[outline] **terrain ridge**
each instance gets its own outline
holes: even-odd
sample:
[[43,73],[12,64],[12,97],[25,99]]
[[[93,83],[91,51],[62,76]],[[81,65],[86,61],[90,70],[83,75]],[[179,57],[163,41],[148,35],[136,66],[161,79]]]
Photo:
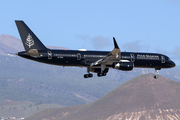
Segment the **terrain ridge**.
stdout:
[[[36,119],[40,120],[42,119],[51,120],[55,119],[56,120],[147,120],[151,119],[156,120],[169,120],[180,119],[180,83],[161,76],[157,79],[153,79],[153,74],[147,74],[145,75],[141,75],[137,77],[126,82],[110,92],[99,99],[92,103],[81,106],[74,106],[76,107],[50,109],[40,112],[34,115],[29,117],[24,120],[29,120]],[[73,108],[77,108],[75,109],[72,111]],[[47,115],[48,112],[48,117]]]

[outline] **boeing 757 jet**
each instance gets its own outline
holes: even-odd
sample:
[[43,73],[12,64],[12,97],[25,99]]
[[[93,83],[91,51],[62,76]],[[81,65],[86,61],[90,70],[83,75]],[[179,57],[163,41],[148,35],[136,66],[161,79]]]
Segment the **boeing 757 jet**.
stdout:
[[98,77],[104,76],[108,73],[109,69],[110,68],[111,68],[124,71],[130,71],[134,69],[132,68],[153,68],[155,69],[155,73],[154,78],[158,78],[158,70],[160,70],[163,68],[170,68],[175,67],[175,63],[167,56],[162,54],[155,53],[151,53],[129,52],[121,52],[121,51],[114,37],[113,36],[114,48],[112,51],[88,51],[83,49],[81,50],[56,50],[50,49],[44,46],[43,44],[38,38],[29,28],[23,21],[17,20],[15,22],[17,26],[21,39],[25,49],[25,51],[19,52],[16,54],[21,57],[36,61],[49,64],[63,66],[70,66],[83,67],[87,68],[87,74],[84,74],[84,78],[89,78],[93,77],[93,76],[92,72],[97,74]]

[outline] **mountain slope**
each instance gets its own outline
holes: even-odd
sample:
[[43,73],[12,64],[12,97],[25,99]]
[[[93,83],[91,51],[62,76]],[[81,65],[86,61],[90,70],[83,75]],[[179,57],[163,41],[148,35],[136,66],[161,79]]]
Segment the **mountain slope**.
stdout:
[[[24,48],[22,44],[21,40],[13,36],[7,34],[4,34],[0,35],[0,54],[4,54],[2,55],[9,53],[16,53],[20,51],[24,51]],[[47,46],[48,48],[53,49],[63,49],[67,50],[68,49],[64,47],[52,46]]]
[[31,102],[25,101],[20,102],[14,101],[8,99],[6,100],[1,103],[0,104],[0,117],[26,117],[36,113],[37,112],[50,108],[57,108],[62,106],[55,104],[43,104],[39,103],[35,104]]
[[[47,117],[35,118],[39,120],[42,119],[52,120],[52,117],[55,117],[56,120],[72,120],[70,119],[77,120],[118,120],[116,119],[124,120],[128,119],[135,120],[140,120],[159,119],[164,120],[175,119],[179,119],[180,117],[180,83],[161,76],[160,75],[158,79],[154,79],[152,74],[147,74],[149,75],[142,75],[135,78],[121,85],[115,89],[99,99],[92,103],[88,105],[84,106],[79,110],[72,113],[68,113],[67,108],[64,108],[60,109],[62,111],[57,113],[52,116],[50,115]],[[62,119],[59,118],[63,116],[61,116],[65,109],[66,111],[66,115],[67,116]],[[34,115],[36,115],[40,116],[48,111],[49,110],[44,111]],[[56,112],[56,110],[60,110],[58,109],[54,109],[52,113]],[[32,118],[30,117],[25,120],[29,120]],[[59,115],[60,117],[56,117]],[[34,117],[36,116],[31,116]]]
[[0,35],[0,54],[15,53],[19,51],[22,51],[23,50],[23,46],[21,41],[18,39],[10,35],[5,34],[1,34],[3,35]]

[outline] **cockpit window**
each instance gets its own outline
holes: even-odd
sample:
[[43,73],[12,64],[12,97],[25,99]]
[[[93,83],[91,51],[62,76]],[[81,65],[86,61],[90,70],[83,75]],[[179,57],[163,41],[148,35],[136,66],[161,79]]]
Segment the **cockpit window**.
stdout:
[[170,58],[167,60],[172,61]]

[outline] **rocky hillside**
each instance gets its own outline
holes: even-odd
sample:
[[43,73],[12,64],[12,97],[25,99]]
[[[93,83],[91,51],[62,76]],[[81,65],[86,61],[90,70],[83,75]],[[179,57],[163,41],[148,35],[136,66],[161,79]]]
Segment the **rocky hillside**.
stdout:
[[13,101],[8,99],[0,103],[0,118],[3,117],[26,117],[36,113],[43,110],[50,108],[59,108],[62,106],[55,104],[46,104],[38,103],[34,103],[27,101]]
[[35,119],[40,120],[44,119],[49,120],[128,120],[126,119],[133,120],[147,120],[151,119],[156,120],[171,120],[180,119],[180,83],[161,76],[157,79],[154,79],[152,74],[148,74],[146,75],[142,75],[128,81],[94,102],[86,105],[73,107],[58,109],[51,109],[40,112],[26,119],[26,120],[30,120]]

